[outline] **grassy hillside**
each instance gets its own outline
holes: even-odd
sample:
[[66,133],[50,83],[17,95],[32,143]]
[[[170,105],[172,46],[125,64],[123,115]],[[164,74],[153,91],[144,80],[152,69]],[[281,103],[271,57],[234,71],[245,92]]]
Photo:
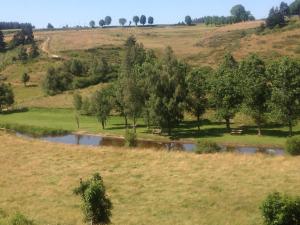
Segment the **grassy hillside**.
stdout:
[[77,225],[83,224],[80,206],[80,198],[72,195],[72,190],[78,183],[80,178],[86,178],[98,171],[104,178],[108,193],[114,205],[112,220],[113,224],[128,225],[156,224],[170,225],[183,224],[228,225],[261,225],[262,221],[259,210],[259,206],[268,193],[276,190],[295,195],[300,187],[300,161],[299,157],[270,157],[261,155],[247,156],[230,154],[208,155],[198,155],[182,153],[157,152],[139,149],[134,151],[130,150],[107,148],[92,148],[61,145],[21,139],[0,132],[0,208],[10,214],[18,210],[36,221],[38,225],[48,224]]

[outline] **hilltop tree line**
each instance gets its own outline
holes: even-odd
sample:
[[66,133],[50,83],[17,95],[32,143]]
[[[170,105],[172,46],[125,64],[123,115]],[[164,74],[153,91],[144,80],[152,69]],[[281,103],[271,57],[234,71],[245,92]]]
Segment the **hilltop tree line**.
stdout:
[[[132,22],[133,21],[136,27],[139,23],[144,26],[145,25],[148,23],[149,25],[153,25],[154,23],[154,18],[151,16],[148,17],[148,18],[144,15],[139,16],[134,16],[131,22],[130,20],[128,25],[131,26]],[[104,26],[108,26],[112,23],[112,19],[110,16],[106,16],[105,18],[100,20],[99,22],[99,26],[103,28]],[[119,19],[119,23],[121,26],[125,26],[127,22],[127,19],[125,18],[121,18]],[[96,26],[96,22],[93,20],[92,19],[89,23],[89,25],[91,28],[95,28]]]
[[231,10],[231,16],[207,16],[193,19],[193,20],[186,17],[185,22],[185,23],[189,25],[193,23],[198,24],[205,23],[203,24],[210,25],[219,25],[230,24],[248,21],[252,21],[256,19],[255,18],[251,13],[251,12],[246,10],[244,6],[239,4],[240,5],[235,5]]
[[173,129],[183,121],[185,112],[190,112],[197,118],[199,131],[203,114],[209,109],[213,109],[216,113],[217,117],[225,121],[227,129],[231,131],[230,122],[238,112],[243,112],[252,117],[257,126],[258,135],[262,135],[262,126],[269,120],[277,121],[288,126],[292,136],[292,127],[300,117],[300,62],[290,58],[285,57],[268,64],[255,54],[251,54],[240,62],[236,61],[232,55],[227,54],[217,70],[207,67],[192,68],[187,64],[177,59],[170,47],[166,48],[162,58],[158,58],[152,50],[145,50],[143,45],[139,44],[133,36],[126,41],[123,62],[116,81],[111,85],[102,89],[89,98],[76,97],[82,101],[77,110],[89,115],[95,115],[104,128],[107,121],[112,111],[117,112],[124,117],[124,126],[129,127],[128,119],[131,119],[133,128],[136,128],[138,118],[144,118],[147,127],[158,127],[170,135]]
[[4,30],[19,29],[27,29],[29,27],[33,27],[32,24],[28,23],[11,22],[0,22],[0,30]]

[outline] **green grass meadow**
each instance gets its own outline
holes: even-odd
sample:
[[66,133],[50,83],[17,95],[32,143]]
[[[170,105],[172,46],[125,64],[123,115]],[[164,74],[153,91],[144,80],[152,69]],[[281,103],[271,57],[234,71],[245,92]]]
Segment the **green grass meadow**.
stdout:
[[[80,128],[78,129],[76,124],[74,111],[69,109],[54,109],[32,108],[29,111],[4,115],[0,115],[0,124],[15,124],[33,126],[46,128],[67,130],[73,132],[85,132],[95,134],[104,134],[122,136],[125,134],[124,119],[118,116],[113,116],[109,119],[105,130],[102,129],[100,124],[94,116],[80,116]],[[286,137],[288,136],[288,128],[275,125],[273,126],[269,125],[263,129],[263,136],[259,137],[256,134],[256,126],[250,126],[246,127],[244,135],[237,136],[233,136],[227,133],[224,123],[215,121],[205,120],[202,123],[201,130],[199,133],[195,122],[196,121],[188,120],[183,122],[180,126],[174,129],[172,138],[185,140],[196,141],[206,139],[212,140],[222,144],[262,146],[274,146],[283,147],[286,141]],[[137,131],[138,138],[165,140],[171,137],[154,135],[145,125],[143,119],[139,119]],[[299,124],[294,128],[296,136],[300,134],[300,125]],[[232,124],[233,128],[239,124]]]

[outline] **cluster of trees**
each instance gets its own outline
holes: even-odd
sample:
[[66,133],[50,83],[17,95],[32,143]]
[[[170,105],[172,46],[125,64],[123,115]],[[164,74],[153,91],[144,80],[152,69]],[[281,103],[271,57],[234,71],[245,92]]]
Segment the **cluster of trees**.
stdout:
[[300,63],[296,60],[284,57],[268,65],[254,53],[250,55],[239,63],[228,53],[224,58],[223,63],[215,70],[205,67],[191,69],[189,66],[176,58],[171,48],[167,48],[162,58],[158,59],[152,50],[145,50],[143,46],[137,43],[135,37],[130,37],[125,43],[125,53],[121,69],[117,80],[114,84],[99,91],[90,99],[83,102],[83,110],[92,110],[87,113],[96,115],[104,129],[106,121],[112,111],[120,113],[124,118],[125,127],[128,127],[128,119],[133,120],[133,128],[137,127],[137,119],[143,117],[148,127],[159,127],[170,135],[173,129],[184,119],[185,110],[191,113],[197,118],[199,130],[201,123],[201,118],[205,111],[210,108],[214,109],[218,117],[226,121],[226,126],[230,132],[230,122],[238,112],[243,112],[252,117],[258,128],[258,134],[262,135],[261,128],[271,114],[273,119],[289,126],[291,136],[293,126],[300,117]]
[[12,22],[0,22],[0,30],[4,30],[17,29],[26,29],[28,27],[33,27],[30,23],[26,23]]
[[[136,27],[139,23],[144,26],[148,21],[149,26],[154,24],[154,19],[151,15],[147,20],[147,17],[144,15],[140,16],[134,16],[133,19],[134,24],[135,22]],[[103,28],[104,26],[108,26],[111,24],[112,20],[113,19],[109,16],[108,16],[104,18],[106,19],[101,19],[99,22],[99,26]],[[119,19],[119,23],[121,26],[125,26],[127,22],[127,19],[125,18],[121,18]],[[91,28],[95,28],[96,27],[96,23],[93,19],[89,24]],[[132,22],[130,20],[129,25],[130,27]]]
[[289,7],[290,11],[289,11],[291,15],[300,15],[300,0],[295,0]]
[[[30,58],[34,58],[38,56],[39,52],[38,47],[35,42],[33,32],[33,28],[30,24],[26,24],[26,26],[24,25],[22,29],[14,34],[12,40],[8,43],[5,42],[3,33],[0,29],[0,51],[4,51],[7,47],[10,49],[17,48],[15,47],[21,46],[18,52],[17,58],[14,59],[22,60],[26,60]],[[28,44],[32,45],[28,48],[25,48],[24,45],[28,45]]]
[[116,68],[108,63],[105,58],[101,58],[100,60],[96,59],[90,63],[75,59],[66,62],[61,66],[56,68],[50,67],[47,72],[46,76],[43,82],[43,87],[46,93],[50,95],[54,95],[62,92],[68,90],[83,88],[103,82],[107,82],[115,78],[116,78]]
[[[203,23],[207,25],[220,25],[238,23],[244,21],[251,21],[255,20],[255,18],[251,13],[250,11],[247,11],[243,5],[235,5],[231,10],[231,16],[207,16],[199,18],[197,18],[191,21],[192,24],[192,22],[196,24]],[[185,20],[186,24],[191,25],[186,21]]]

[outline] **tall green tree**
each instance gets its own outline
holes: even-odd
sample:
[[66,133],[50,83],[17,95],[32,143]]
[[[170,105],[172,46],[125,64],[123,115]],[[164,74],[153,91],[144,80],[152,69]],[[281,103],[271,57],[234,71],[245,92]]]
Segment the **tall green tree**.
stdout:
[[95,21],[93,20],[89,22],[89,24],[91,28],[95,28]]
[[153,25],[154,23],[154,18],[151,16],[149,16],[148,19],[148,23],[149,25]]
[[144,26],[146,24],[147,20],[146,16],[144,15],[143,14],[140,18],[140,23]]
[[6,107],[13,105],[14,101],[14,94],[11,86],[2,82],[0,82],[0,112]]
[[126,121],[128,117],[132,119],[134,128],[136,127],[137,119],[141,114],[143,107],[144,103],[143,92],[143,88],[141,85],[141,81],[142,79],[140,69],[141,66],[145,61],[146,54],[143,45],[137,43],[135,37],[129,37],[125,44],[125,51],[122,62],[122,68],[117,82],[118,88],[117,87],[118,103],[119,108],[126,118],[125,119]]
[[197,126],[199,131],[200,131],[201,119],[201,117],[205,112],[207,108],[208,104],[208,96],[207,89],[208,91],[208,86],[207,82],[208,78],[212,72],[213,71],[209,68],[198,68],[189,73],[186,79],[187,86],[188,90],[187,101],[186,99],[187,104],[187,108],[197,119]]
[[25,87],[26,87],[26,85],[30,80],[30,75],[29,77],[28,73],[23,73],[21,79],[21,80]]
[[190,17],[189,15],[185,17],[185,23],[190,26],[192,24],[192,20],[191,15]]
[[281,2],[280,7],[280,12],[285,16],[289,16],[290,14],[290,10],[289,5],[285,2]]
[[94,96],[93,95],[92,103],[94,107],[96,116],[98,120],[101,124],[102,125],[102,129],[105,129],[106,123],[109,117],[113,106],[112,105],[112,88],[110,87],[106,87],[96,92]]
[[285,20],[284,15],[278,8],[274,8],[274,7],[270,10],[268,18],[266,20],[266,27],[273,29],[274,27],[279,26],[281,27],[285,25]]
[[128,21],[124,18],[120,18],[119,20],[119,24],[122,26],[124,26],[127,22]]
[[235,18],[236,22],[246,21],[249,20],[249,16],[252,14],[248,11],[246,11],[245,7],[243,5],[239,4],[234,6],[233,6],[231,10],[231,15]]
[[103,28],[105,25],[105,20],[101,19],[99,22],[99,26]]
[[133,22],[135,23],[136,27],[140,21],[140,18],[138,16],[134,16],[133,18]]
[[256,54],[252,54],[242,61],[239,68],[239,72],[241,81],[244,98],[243,104],[246,112],[249,115],[253,118],[258,128],[258,136],[262,135],[261,127],[265,120],[265,116],[268,108],[268,102],[270,95],[269,81],[266,72],[265,64]]
[[105,25],[108,26],[111,24],[112,20],[113,19],[109,16],[106,16],[105,19]]
[[210,99],[214,109],[215,109],[218,117],[225,120],[227,129],[229,132],[231,129],[230,120],[234,118],[235,114],[238,112],[243,99],[242,94],[240,89],[238,73],[238,64],[232,55],[226,54],[223,61],[213,76],[211,80],[210,91]]
[[81,109],[82,111],[83,101],[82,96],[77,92],[75,92],[73,96],[73,104],[75,112],[75,117],[76,123],[78,128],[80,128],[80,123],[79,116]]
[[92,225],[105,225],[111,223],[111,216],[112,204],[109,198],[106,193],[106,189],[102,177],[98,174],[94,174],[92,178],[87,180],[80,180],[80,183],[78,187],[74,189],[73,193],[80,196],[82,199],[82,208],[84,216],[85,222],[89,222]]
[[188,70],[187,65],[179,61],[175,56],[173,50],[168,46],[165,51],[164,56],[159,69],[159,77],[153,84],[154,90],[150,97],[151,111],[152,116],[154,123],[161,127],[163,131],[167,131],[170,136],[172,133],[172,129],[178,125],[184,118],[184,113],[187,91],[185,79],[187,75]]
[[292,58],[284,57],[279,60],[274,62],[268,67],[267,72],[271,79],[272,87],[272,92],[271,103],[272,115],[276,116],[283,123],[288,125],[289,129],[289,135],[292,136],[293,134],[293,125],[297,123],[297,122],[300,117],[300,63]]
[[50,23],[47,24],[47,29],[51,30],[54,29],[54,26]]

